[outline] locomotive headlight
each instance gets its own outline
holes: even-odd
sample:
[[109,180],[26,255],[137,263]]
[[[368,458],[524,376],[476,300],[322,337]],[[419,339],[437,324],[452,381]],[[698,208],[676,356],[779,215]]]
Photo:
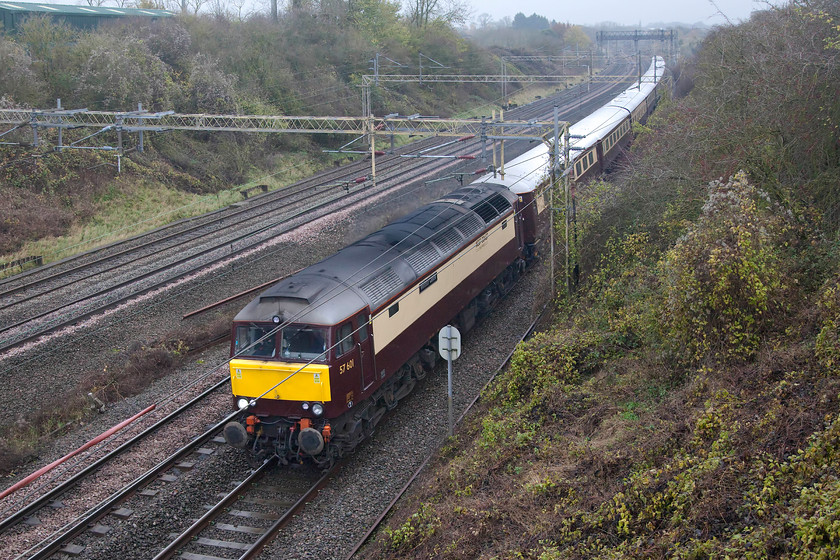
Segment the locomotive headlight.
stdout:
[[237,400],[237,405],[240,411],[248,407],[250,403],[248,399],[244,398],[241,398]]
[[320,416],[323,414],[324,410],[323,405],[319,403],[316,403],[312,405],[312,411],[315,416]]
[[276,315],[272,317],[272,319],[273,323],[278,324],[281,322],[281,318],[278,316]]
[[310,406],[309,403],[305,402],[302,405],[302,409],[305,411],[309,410]]

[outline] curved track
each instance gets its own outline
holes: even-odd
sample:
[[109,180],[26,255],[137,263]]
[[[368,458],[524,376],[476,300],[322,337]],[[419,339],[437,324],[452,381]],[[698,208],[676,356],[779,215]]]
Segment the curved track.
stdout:
[[[346,192],[341,188],[323,186],[336,182],[336,177],[358,177],[360,167],[348,170],[327,172],[312,180],[250,200],[243,204],[194,219],[185,220],[147,234],[47,266],[0,282],[0,324],[17,324],[17,326],[0,332],[0,351],[7,350],[38,338],[64,324],[75,322],[129,299],[207,266],[207,262],[217,262],[242,253],[248,248],[258,245],[283,230],[310,221],[317,211],[325,212],[361,199],[373,192],[372,185],[353,186]],[[411,178],[439,165],[435,160],[403,159],[395,155],[377,159],[381,174],[376,188],[380,191],[399,187]],[[553,99],[542,100],[539,104],[508,113],[509,117],[518,119],[543,118],[558,104],[564,110],[562,118],[574,121],[573,113],[589,109],[580,100],[584,98],[582,88],[574,88]],[[597,106],[613,94],[613,89],[625,86],[606,85],[587,92],[591,105]],[[81,517],[77,529],[88,526],[95,521],[97,512],[107,515],[118,501],[95,507]],[[15,520],[0,525],[0,529],[19,523],[45,504],[54,503],[61,493],[49,498],[40,498],[38,507],[16,515]],[[80,297],[81,286],[112,282],[103,289],[85,289],[94,296]],[[56,551],[73,539],[72,535],[65,540],[43,546],[41,550]],[[411,153],[425,148],[438,140],[430,139],[419,145],[408,146],[403,153]],[[527,150],[527,144],[517,147],[508,142],[507,152],[511,155]],[[138,486],[114,491],[114,496],[127,496],[138,490]],[[30,307],[51,310],[27,314],[25,309]],[[40,323],[39,329],[23,332],[34,323]],[[477,148],[458,146],[455,153]],[[114,296],[113,291],[125,289],[125,294]],[[4,323],[16,313],[19,319]],[[146,284],[135,281],[141,277],[148,280]]]
[[[431,138],[413,144],[392,154],[378,158],[378,181],[355,182],[366,162],[336,170],[331,170],[296,184],[207,215],[179,222],[140,236],[58,262],[0,282],[0,352],[31,343],[45,335],[56,331],[216,264],[235,259],[269,239],[371,194],[400,187],[413,178],[444,168],[454,169],[456,159],[442,165],[436,159],[404,158],[443,143],[443,139]],[[526,120],[545,116],[556,105],[562,105],[564,119],[573,120],[575,113],[612,93],[612,84],[601,84],[584,94],[582,85],[568,90],[559,96],[508,112],[509,117]],[[480,152],[480,145],[460,143],[442,147],[436,155],[476,157]],[[507,155],[512,156],[525,149],[508,142]]]

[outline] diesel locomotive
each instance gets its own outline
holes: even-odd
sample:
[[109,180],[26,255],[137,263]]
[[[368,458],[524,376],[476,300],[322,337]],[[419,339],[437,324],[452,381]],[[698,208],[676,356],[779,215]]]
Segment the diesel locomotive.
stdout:
[[[548,147],[540,146],[509,162],[504,175],[492,172],[388,225],[322,261],[291,275],[260,294],[235,316],[232,328],[230,370],[234,406],[241,413],[225,427],[224,434],[228,444],[249,449],[258,456],[275,454],[284,462],[310,460],[324,468],[353,449],[372,432],[385,413],[397,405],[435,365],[437,332],[446,324],[454,324],[463,332],[470,330],[513,285],[537,254],[536,248],[547,221],[547,195],[550,182]],[[630,140],[630,123],[644,118],[653,107],[664,64],[655,58],[650,70],[635,85],[571,128],[572,148],[568,169],[578,181],[605,167]]]

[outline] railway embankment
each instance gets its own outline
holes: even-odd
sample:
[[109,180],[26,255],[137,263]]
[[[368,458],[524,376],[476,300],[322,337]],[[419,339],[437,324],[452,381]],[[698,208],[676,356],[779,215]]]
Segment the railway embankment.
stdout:
[[840,75],[837,59],[837,5],[829,2],[794,2],[791,6],[755,14],[749,22],[713,31],[679,79],[691,79],[696,86],[688,95],[663,104],[639,136],[625,171],[577,190],[580,285],[557,303],[554,325],[519,348],[509,369],[482,395],[481,408],[441,451],[437,460],[359,556],[363,558],[454,557],[568,558],[831,557],[838,555],[840,394],[840,260],[838,256],[840,162],[835,130],[840,118],[840,104],[831,93]]

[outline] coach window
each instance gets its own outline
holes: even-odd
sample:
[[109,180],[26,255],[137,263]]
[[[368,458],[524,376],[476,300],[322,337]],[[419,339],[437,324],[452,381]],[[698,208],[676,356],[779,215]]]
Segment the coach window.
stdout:
[[366,313],[363,313],[358,315],[356,319],[358,326],[358,336],[360,342],[364,342],[368,337],[368,317]]

